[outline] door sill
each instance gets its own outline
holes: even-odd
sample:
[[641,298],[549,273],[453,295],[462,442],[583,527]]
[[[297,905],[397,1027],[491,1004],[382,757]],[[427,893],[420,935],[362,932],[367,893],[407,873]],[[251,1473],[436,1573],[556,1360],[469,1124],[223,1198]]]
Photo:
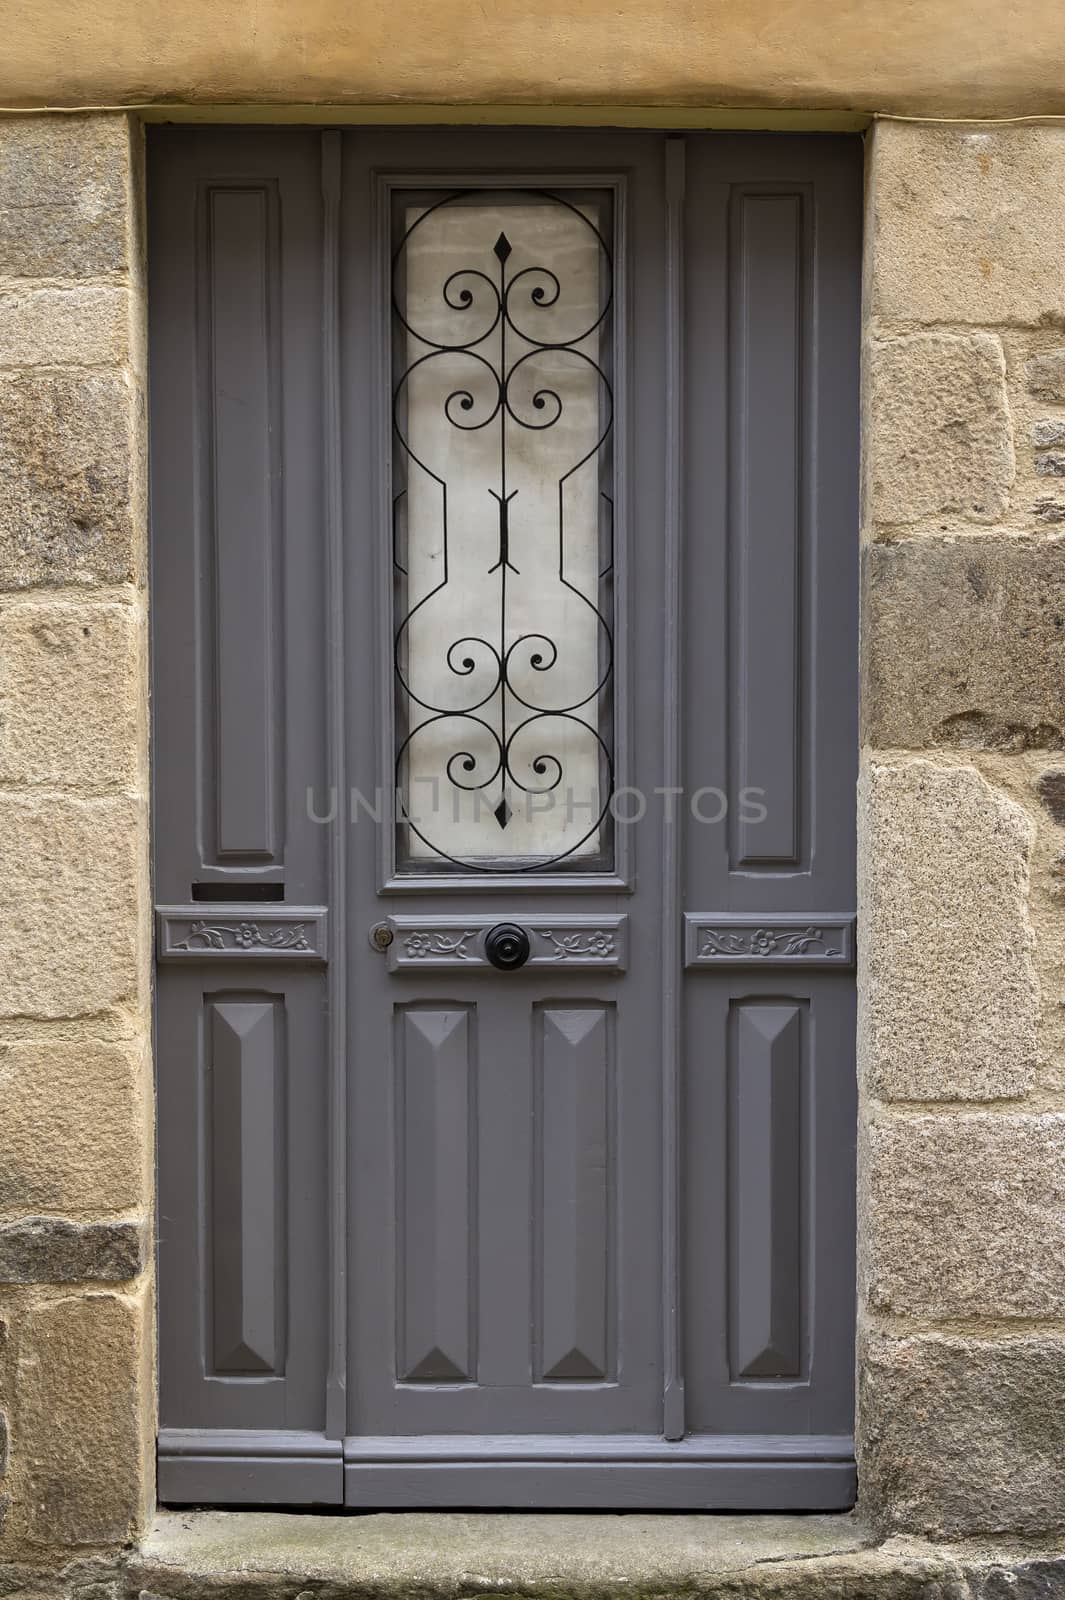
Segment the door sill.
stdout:
[[164,1429],[158,1434],[157,1493],[160,1504],[342,1506],[343,1502],[343,1472],[342,1441],[316,1433],[281,1430]]
[[344,1442],[345,1504],[352,1507],[477,1507],[528,1509],[844,1510],[853,1506],[857,1494],[853,1439],[848,1436],[696,1436],[674,1443],[643,1435],[356,1437]]
[[311,1432],[170,1430],[159,1433],[158,1491],[161,1504],[348,1506],[353,1509],[442,1508],[729,1510],[734,1511],[847,1510],[857,1497],[853,1442],[849,1436],[694,1436],[675,1443],[644,1435],[366,1436],[335,1440]]

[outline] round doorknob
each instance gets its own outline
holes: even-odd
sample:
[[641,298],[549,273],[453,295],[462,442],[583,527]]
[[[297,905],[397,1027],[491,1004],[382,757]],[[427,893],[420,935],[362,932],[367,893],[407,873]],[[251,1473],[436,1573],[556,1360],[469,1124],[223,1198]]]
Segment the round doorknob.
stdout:
[[490,963],[498,969],[504,971],[515,970],[523,966],[529,958],[531,946],[528,934],[519,925],[512,923],[502,923],[491,928],[485,936],[485,953]]

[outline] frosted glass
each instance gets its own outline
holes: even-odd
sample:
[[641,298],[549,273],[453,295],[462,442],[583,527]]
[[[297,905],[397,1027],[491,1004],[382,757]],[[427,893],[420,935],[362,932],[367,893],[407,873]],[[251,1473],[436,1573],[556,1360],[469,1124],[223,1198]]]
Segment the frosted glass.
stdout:
[[396,659],[400,698],[398,785],[412,826],[405,829],[407,853],[420,867],[433,860],[481,867],[600,855],[610,780],[608,694],[612,647],[601,574],[610,562],[606,460],[612,400],[603,369],[609,264],[595,207],[574,208],[547,198],[406,208],[396,274],[399,361],[395,409],[398,460],[397,559],[402,566]]

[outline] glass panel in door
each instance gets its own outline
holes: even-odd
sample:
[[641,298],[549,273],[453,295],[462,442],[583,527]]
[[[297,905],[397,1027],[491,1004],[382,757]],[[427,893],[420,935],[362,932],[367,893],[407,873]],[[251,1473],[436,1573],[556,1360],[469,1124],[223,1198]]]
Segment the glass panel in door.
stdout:
[[613,783],[613,315],[612,206],[610,192],[499,191],[419,196],[402,191],[393,198],[393,382],[397,856],[401,871],[523,872],[558,866],[584,872],[614,865],[609,809]]

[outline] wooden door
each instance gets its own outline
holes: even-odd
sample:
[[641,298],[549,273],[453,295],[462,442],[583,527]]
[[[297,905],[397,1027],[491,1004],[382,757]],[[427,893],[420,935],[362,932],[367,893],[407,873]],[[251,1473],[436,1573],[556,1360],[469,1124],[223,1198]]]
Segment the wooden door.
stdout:
[[152,380],[163,1498],[383,1505],[830,1507],[853,1500],[853,970],[859,146],[848,139],[553,132],[163,130],[152,139]]

